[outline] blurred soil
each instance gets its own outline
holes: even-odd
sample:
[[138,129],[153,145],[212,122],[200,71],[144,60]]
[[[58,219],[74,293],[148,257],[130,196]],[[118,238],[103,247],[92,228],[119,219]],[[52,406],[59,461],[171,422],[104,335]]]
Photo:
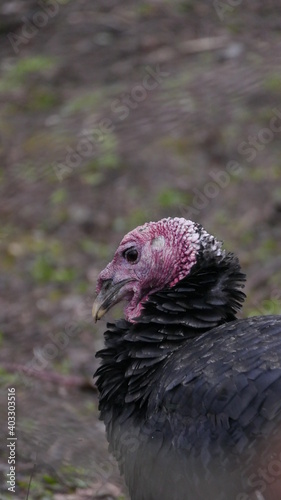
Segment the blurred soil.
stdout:
[[[89,0],[40,2],[29,0],[3,1],[0,7],[0,219],[1,298],[0,364],[1,374],[0,408],[1,428],[0,473],[3,477],[0,488],[0,498],[69,500],[127,498],[125,489],[112,457],[108,454],[103,425],[98,419],[98,402],[91,378],[98,364],[94,353],[101,347],[105,322],[95,325],[90,317],[98,273],[110,259],[124,233],[141,223],[167,216],[183,216],[194,219],[224,241],[227,248],[237,253],[248,276],[247,299],[242,315],[281,313],[281,140],[281,5],[279,1],[242,1],[234,8],[229,1],[139,1]],[[17,491],[14,495],[7,493],[7,387],[16,387]],[[123,311],[119,308],[111,313],[111,319],[119,316]]]

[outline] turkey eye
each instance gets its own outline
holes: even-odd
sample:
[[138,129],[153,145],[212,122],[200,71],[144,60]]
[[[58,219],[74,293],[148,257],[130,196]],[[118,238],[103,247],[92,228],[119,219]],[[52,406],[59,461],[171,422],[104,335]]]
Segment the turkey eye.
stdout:
[[137,250],[133,248],[129,248],[123,252],[123,256],[129,263],[133,263],[137,261],[138,257],[138,252]]

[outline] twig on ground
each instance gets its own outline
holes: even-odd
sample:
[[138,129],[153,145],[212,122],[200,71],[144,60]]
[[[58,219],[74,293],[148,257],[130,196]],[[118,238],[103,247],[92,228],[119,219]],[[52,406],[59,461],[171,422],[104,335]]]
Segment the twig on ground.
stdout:
[[37,370],[33,368],[23,365],[15,363],[0,361],[0,367],[4,368],[7,371],[12,373],[23,374],[29,377],[33,377],[40,380],[44,382],[49,382],[57,384],[61,386],[76,388],[97,390],[96,386],[92,380],[85,377],[73,375],[64,375],[54,372],[43,370]]

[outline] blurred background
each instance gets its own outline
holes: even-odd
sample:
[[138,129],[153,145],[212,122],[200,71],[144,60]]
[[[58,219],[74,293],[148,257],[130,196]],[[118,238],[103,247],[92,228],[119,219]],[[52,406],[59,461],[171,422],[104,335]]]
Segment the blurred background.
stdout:
[[[237,254],[248,277],[243,315],[281,313],[281,1],[207,0],[120,1],[116,0],[2,0],[0,7],[0,241],[1,277],[0,385],[1,450],[0,455],[1,499],[11,498],[7,488],[7,387],[15,387],[17,452],[15,498],[67,500],[102,499],[127,499],[127,494],[112,457],[108,454],[103,425],[98,419],[97,396],[92,378],[97,365],[94,352],[102,346],[105,321],[95,325],[91,317],[97,275],[111,258],[115,248],[125,233],[142,223],[168,216],[181,216],[195,220],[224,242],[227,249]],[[111,319],[123,314],[120,308],[111,313]]]

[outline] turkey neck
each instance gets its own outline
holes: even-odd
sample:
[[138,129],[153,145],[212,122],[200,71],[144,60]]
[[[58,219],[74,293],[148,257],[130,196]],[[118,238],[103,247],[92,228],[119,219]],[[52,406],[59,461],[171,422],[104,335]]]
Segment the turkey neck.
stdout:
[[113,324],[108,324],[105,334],[105,349],[98,352],[96,356],[102,359],[101,364],[95,375],[98,376],[97,383],[100,394],[100,403],[101,417],[104,418],[106,411],[113,408],[119,408],[120,412],[124,410],[124,405],[132,403],[143,409],[152,388],[156,371],[163,365],[168,357],[184,343],[208,331],[222,324],[236,319],[236,313],[240,307],[245,297],[244,293],[240,290],[245,280],[245,275],[241,272],[238,259],[231,254],[224,254],[219,257],[206,255],[202,253],[193,267],[189,275],[170,288],[166,288],[150,295],[144,304],[141,314],[134,323],[122,319]]

